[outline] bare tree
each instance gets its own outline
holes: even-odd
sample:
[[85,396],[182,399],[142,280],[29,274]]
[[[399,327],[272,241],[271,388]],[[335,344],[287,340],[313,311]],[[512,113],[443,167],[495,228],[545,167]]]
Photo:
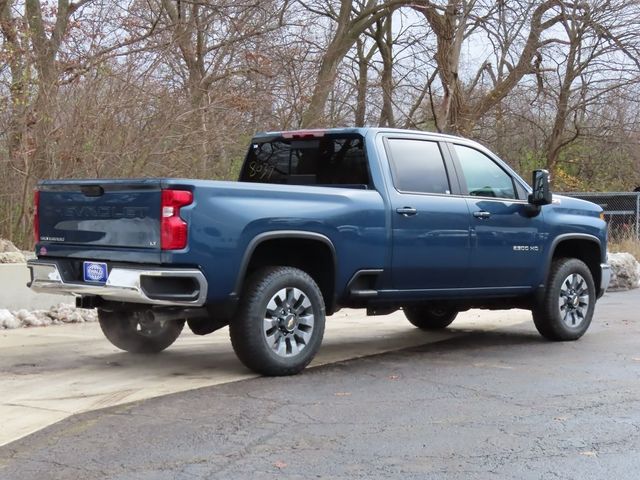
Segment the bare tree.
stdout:
[[587,128],[586,116],[592,121],[604,107],[603,102],[608,100],[610,93],[623,90],[630,85],[640,82],[640,57],[638,48],[640,44],[640,13],[635,6],[626,2],[606,0],[585,5],[566,6],[560,23],[566,36],[545,54],[545,63],[552,64],[551,73],[545,76],[545,87],[542,95],[551,101],[554,114],[553,124],[548,134],[546,145],[546,168],[556,173],[562,150],[577,140]]
[[[481,62],[477,72],[467,89],[460,71],[461,50],[464,42],[486,25],[499,21],[501,9],[507,2],[488,2],[484,5],[477,0],[449,0],[443,4],[427,1],[417,1],[414,8],[422,13],[436,36],[437,47],[435,57],[438,67],[438,74],[443,91],[441,105],[436,113],[438,117],[437,122],[444,131],[467,135],[471,135],[473,128],[480,118],[497,106],[525,76],[536,72],[536,56],[542,46],[549,41],[542,38],[542,34],[556,24],[562,16],[558,11],[563,4],[562,0],[547,0],[539,3],[529,0],[513,0],[520,8],[518,17],[512,20],[525,23],[515,28],[522,32],[527,32],[522,45],[516,53],[516,42],[512,41],[500,46],[505,49],[499,55],[508,72],[501,78],[496,78],[496,82],[490,88],[480,92],[476,91],[477,79],[491,67],[487,61]],[[512,62],[508,57],[515,57]]]
[[302,126],[305,127],[322,125],[325,117],[324,110],[332,88],[335,82],[339,65],[352,47],[356,44],[359,37],[363,35],[366,30],[377,21],[392,14],[393,10],[404,4],[407,0],[394,0],[380,1],[376,0],[340,1],[337,10],[332,0],[328,0],[323,6],[318,8],[301,2],[309,11],[322,17],[330,19],[333,23],[333,31],[331,39],[322,56],[316,79],[316,84],[308,106],[302,118]]
[[378,124],[380,126],[396,127],[393,102],[394,84],[393,72],[394,64],[394,57],[393,50],[394,46],[393,23],[393,16],[389,15],[380,19],[375,22],[375,29],[371,28],[371,34],[375,40],[382,64],[381,80],[380,78],[382,94],[382,107]]
[[640,121],[640,13],[637,0],[595,0],[587,3],[570,0],[261,0],[100,0],[0,0],[0,161],[3,207],[0,211],[0,235],[10,237],[23,247],[30,246],[30,189],[39,177],[181,176],[234,179],[254,131],[344,124],[398,126],[453,132],[473,136],[497,150],[522,173],[546,165],[563,188],[626,188],[640,181],[637,150]]
[[53,106],[57,95],[59,73],[57,58],[63,38],[68,33],[70,17],[91,0],[83,0],[73,3],[68,0],[58,0],[56,11],[45,16],[40,0],[24,0],[24,16],[17,16],[18,6],[13,0],[3,0],[0,4],[0,26],[10,69],[10,88],[11,108],[7,136],[8,140],[7,147],[11,167],[21,175],[20,201],[13,217],[12,231],[18,228],[25,229],[27,206],[30,200],[29,190],[35,179],[40,178],[47,172],[50,159],[47,146],[55,129]]
[[369,85],[369,71],[372,60],[377,50],[375,44],[367,47],[366,39],[358,37],[356,45],[356,58],[354,63],[357,63],[356,84],[356,104],[354,114],[356,126],[364,126],[366,123],[367,103],[367,96]]

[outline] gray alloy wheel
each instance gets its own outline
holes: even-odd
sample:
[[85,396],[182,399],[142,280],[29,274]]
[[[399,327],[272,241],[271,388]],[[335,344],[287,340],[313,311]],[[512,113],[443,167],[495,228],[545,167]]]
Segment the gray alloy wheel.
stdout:
[[184,326],[185,321],[181,319],[169,320],[154,320],[144,313],[146,311],[113,311],[98,309],[99,324],[106,338],[115,346],[123,350],[133,353],[158,353],[172,345],[180,334]]
[[590,305],[589,292],[585,279],[578,273],[572,273],[563,281],[559,296],[559,306],[560,314],[565,325],[570,328],[577,328],[585,319]]
[[557,258],[552,262],[545,288],[544,294],[536,300],[532,310],[535,326],[541,335],[551,340],[562,341],[575,340],[581,337],[589,328],[594,312],[596,296],[595,284],[591,272],[586,264],[577,258]]
[[230,335],[234,351],[245,366],[258,373],[271,376],[293,375],[304,369],[314,357],[320,346],[324,332],[325,318],[325,307],[321,291],[313,279],[304,271],[291,267],[266,267],[253,273],[245,284],[237,313],[229,326]]
[[263,332],[265,341],[277,355],[285,358],[297,355],[304,350],[312,337],[314,326],[314,317],[312,305],[308,297],[298,288],[283,288],[277,292],[272,297],[267,305],[263,325]]

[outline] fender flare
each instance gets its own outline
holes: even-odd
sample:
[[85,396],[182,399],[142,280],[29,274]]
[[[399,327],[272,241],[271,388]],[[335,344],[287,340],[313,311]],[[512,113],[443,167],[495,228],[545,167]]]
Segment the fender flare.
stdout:
[[259,234],[252,239],[247,246],[243,255],[232,295],[239,296],[249,263],[253,254],[258,246],[266,241],[277,239],[302,239],[318,241],[329,247],[333,259],[334,275],[334,284],[337,276],[337,258],[335,246],[331,240],[326,236],[320,233],[296,230],[280,230],[276,231],[270,231]]
[[561,234],[554,238],[546,255],[542,279],[541,277],[542,286],[546,286],[546,282],[549,272],[552,259],[558,245],[562,242],[568,240],[586,240],[596,244],[600,251],[600,261],[602,258],[602,246],[599,238],[591,234],[575,233],[569,233],[567,234]]

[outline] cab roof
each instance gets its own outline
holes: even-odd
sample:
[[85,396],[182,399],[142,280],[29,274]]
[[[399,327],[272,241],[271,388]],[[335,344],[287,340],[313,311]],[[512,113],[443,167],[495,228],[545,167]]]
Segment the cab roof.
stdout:
[[428,134],[429,136],[439,138],[443,140],[449,139],[450,140],[455,139],[469,141],[469,139],[451,135],[433,132],[416,130],[379,127],[341,127],[339,128],[315,129],[287,130],[281,131],[258,132],[253,136],[253,141],[264,142],[279,138],[292,139],[302,139],[321,138],[325,136],[354,135],[359,135],[364,137],[369,133],[411,133]]

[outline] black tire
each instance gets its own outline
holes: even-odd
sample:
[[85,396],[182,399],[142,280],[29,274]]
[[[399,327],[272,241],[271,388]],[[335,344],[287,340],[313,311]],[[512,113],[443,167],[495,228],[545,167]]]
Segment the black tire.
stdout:
[[304,271],[291,267],[268,267],[255,272],[246,282],[237,313],[229,326],[231,342],[238,357],[245,366],[258,373],[269,376],[282,376],[296,374],[305,368],[315,356],[322,342],[325,324],[325,306],[321,292],[314,280]]
[[101,329],[107,339],[115,346],[128,352],[140,354],[159,353],[173,344],[180,334],[184,326],[184,320],[169,320],[161,323],[157,326],[151,327],[145,325],[142,319],[144,311],[111,311],[99,309],[98,316]]
[[456,318],[458,311],[449,308],[433,306],[418,305],[414,306],[407,306],[403,307],[404,314],[411,324],[423,330],[439,330],[448,327]]
[[596,297],[596,291],[592,275],[586,264],[580,260],[573,258],[559,258],[552,262],[544,294],[537,301],[532,310],[534,323],[539,333],[547,339],[555,341],[570,341],[579,339],[586,332],[590,325],[595,307]]

